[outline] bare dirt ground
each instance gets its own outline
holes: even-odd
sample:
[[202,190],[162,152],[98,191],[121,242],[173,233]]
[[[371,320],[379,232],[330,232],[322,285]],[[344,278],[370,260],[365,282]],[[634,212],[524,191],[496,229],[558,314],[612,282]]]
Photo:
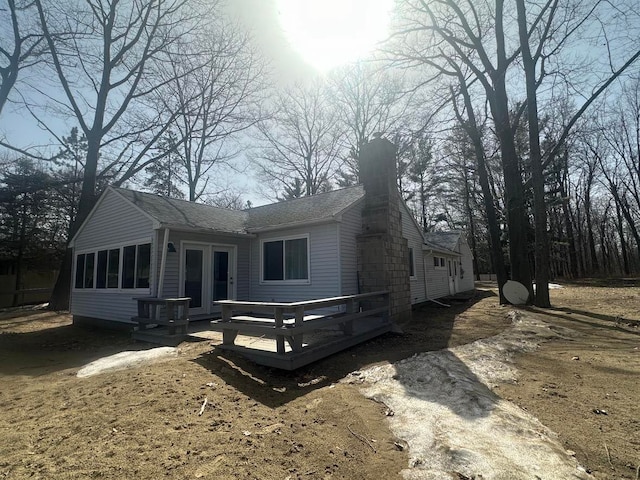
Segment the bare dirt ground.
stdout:
[[[351,384],[349,373],[377,363],[395,362],[421,352],[461,345],[500,333],[511,326],[506,314],[512,307],[500,307],[490,285],[484,285],[472,301],[453,304],[451,308],[423,307],[415,311],[412,323],[404,326],[404,334],[389,334],[290,374],[261,367],[217,350],[208,342],[180,344],[178,356],[160,363],[78,379],[77,370],[95,359],[127,350],[147,349],[149,345],[131,342],[127,334],[73,327],[69,316],[46,312],[23,311],[0,313],[0,478],[80,479],[235,478],[284,479],[396,479],[409,462],[408,451],[389,429],[386,406],[365,398],[357,381]],[[640,279],[563,284],[565,288],[551,291],[554,309],[522,311],[555,327],[563,334],[542,344],[538,350],[514,358],[519,380],[491,387],[497,394],[521,406],[558,434],[561,442],[595,478],[637,479],[640,460],[640,326]],[[208,402],[199,416],[205,397]]]

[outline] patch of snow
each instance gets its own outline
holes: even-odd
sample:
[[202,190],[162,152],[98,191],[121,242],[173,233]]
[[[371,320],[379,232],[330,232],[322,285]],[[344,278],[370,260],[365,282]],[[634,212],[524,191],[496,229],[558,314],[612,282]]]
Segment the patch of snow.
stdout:
[[102,373],[132,368],[136,368],[146,364],[172,357],[177,355],[177,349],[173,347],[160,347],[152,349],[139,351],[125,351],[106,357],[101,358],[90,363],[80,369],[77,373],[77,377],[84,378]]
[[[556,283],[550,283],[549,282],[548,287],[550,290],[555,289],[560,289],[565,288],[561,285]],[[533,286],[534,293],[536,290],[536,285],[534,281]]]
[[419,354],[391,365],[376,366],[362,371],[359,375],[366,380],[365,395],[385,403],[394,414],[389,419],[393,434],[409,443],[410,465],[402,473],[405,479],[412,480],[458,479],[463,476],[488,480],[550,479],[554,478],[577,479],[590,478],[571,456],[566,453],[554,434],[534,417],[514,404],[501,398],[490,389],[498,383],[515,381],[517,372],[510,360],[515,353],[535,350],[540,341],[558,336],[543,323],[514,312],[509,312],[513,326],[502,334],[455,348]]

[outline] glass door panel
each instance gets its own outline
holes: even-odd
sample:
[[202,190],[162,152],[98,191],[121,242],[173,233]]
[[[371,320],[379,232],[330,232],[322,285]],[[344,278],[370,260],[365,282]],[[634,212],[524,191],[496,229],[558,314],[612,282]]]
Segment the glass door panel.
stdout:
[[213,288],[212,293],[212,301],[225,300],[229,298],[229,281],[230,277],[229,262],[229,251],[213,251],[213,280],[212,284]]
[[204,282],[203,273],[203,249],[191,249],[187,248],[185,251],[184,295],[191,298],[189,308],[201,308],[203,305],[203,286]]

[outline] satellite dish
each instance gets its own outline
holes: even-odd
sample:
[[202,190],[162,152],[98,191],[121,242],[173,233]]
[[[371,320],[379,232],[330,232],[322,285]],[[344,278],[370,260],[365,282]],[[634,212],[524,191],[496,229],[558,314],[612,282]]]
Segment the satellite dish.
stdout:
[[514,305],[525,305],[529,297],[529,293],[527,289],[524,285],[520,283],[515,281],[509,280],[504,284],[503,288],[503,292],[504,296],[508,302]]

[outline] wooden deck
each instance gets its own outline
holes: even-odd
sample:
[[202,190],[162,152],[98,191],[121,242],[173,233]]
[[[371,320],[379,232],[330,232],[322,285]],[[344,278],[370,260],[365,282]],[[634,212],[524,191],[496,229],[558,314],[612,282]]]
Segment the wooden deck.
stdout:
[[178,333],[169,329],[169,325],[134,332],[134,339],[173,346],[185,340],[201,341],[206,340],[216,343],[216,348],[235,352],[261,365],[287,370],[293,370],[391,331],[393,326],[389,318],[388,291],[287,303],[277,302],[247,302],[226,300],[217,302],[221,309],[220,314],[189,316],[187,331]]
[[[236,352],[259,364],[287,370],[295,369],[390,331],[392,327],[388,313],[388,292],[381,291],[364,294],[344,296],[297,302],[254,302],[224,301],[217,302],[222,308],[222,319],[210,322],[212,330],[222,332],[223,337],[220,348]],[[328,308],[345,307],[324,314]]]

